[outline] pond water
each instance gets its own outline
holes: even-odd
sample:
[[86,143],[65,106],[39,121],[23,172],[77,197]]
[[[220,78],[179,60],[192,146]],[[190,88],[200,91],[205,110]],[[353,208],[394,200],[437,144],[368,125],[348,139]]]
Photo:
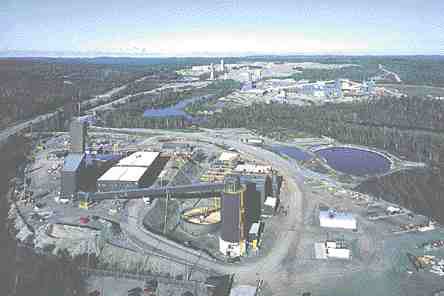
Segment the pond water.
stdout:
[[312,158],[312,156],[303,150],[296,147],[281,145],[273,145],[269,148],[271,148],[271,150],[277,153],[286,155],[296,160],[301,161],[306,161]]
[[328,165],[332,168],[340,172],[357,176],[364,176],[381,174],[389,171],[391,166],[390,160],[386,157],[378,153],[357,148],[347,147],[332,147],[321,149],[315,152],[317,155],[325,159]]
[[143,116],[147,118],[177,117],[178,117],[182,116],[187,118],[188,119],[192,119],[192,117],[183,110],[187,107],[186,106],[192,103],[200,100],[207,99],[211,98],[211,94],[206,96],[192,97],[193,98],[183,100],[178,103],[175,105],[163,108],[147,109],[144,112]]

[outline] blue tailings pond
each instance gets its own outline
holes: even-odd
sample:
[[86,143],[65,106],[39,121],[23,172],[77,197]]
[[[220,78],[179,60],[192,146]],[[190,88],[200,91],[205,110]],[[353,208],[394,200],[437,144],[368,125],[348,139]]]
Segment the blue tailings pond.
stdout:
[[388,172],[391,166],[391,161],[383,155],[379,153],[363,149],[348,147],[331,147],[327,148],[323,148],[315,152],[316,154],[324,159],[331,168],[340,172],[361,177],[382,174]]

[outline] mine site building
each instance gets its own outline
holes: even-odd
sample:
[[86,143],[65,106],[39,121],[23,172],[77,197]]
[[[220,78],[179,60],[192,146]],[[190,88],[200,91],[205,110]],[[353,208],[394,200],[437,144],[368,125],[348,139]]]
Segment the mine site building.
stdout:
[[265,201],[262,210],[262,214],[261,216],[265,218],[270,217],[274,215],[278,204],[278,199],[274,197],[268,196]]
[[248,235],[248,239],[250,243],[251,248],[253,251],[257,251],[259,242],[260,230],[260,223],[258,222],[256,222],[251,225]]
[[71,198],[78,190],[79,185],[80,181],[79,180],[82,169],[84,165],[84,154],[78,153],[70,153],[65,157],[63,167],[61,173],[61,196],[64,198]]
[[320,209],[319,215],[320,225],[321,227],[334,228],[340,228],[344,229],[357,230],[357,222],[351,213],[342,212],[338,212],[333,209]]
[[220,156],[218,160],[219,160],[219,162],[225,166],[232,167],[236,165],[239,160],[239,154],[235,152],[223,152]]
[[99,191],[117,191],[127,189],[135,189],[140,187],[144,187],[146,178],[144,178],[146,173],[147,173],[148,169],[144,167],[122,167],[116,166],[111,168],[104,174],[98,179],[97,186]]
[[219,239],[219,249],[222,254],[232,258],[242,256],[246,253],[246,245],[248,237],[248,233],[252,224],[259,221],[260,215],[260,203],[256,189],[256,185],[252,183],[241,184],[240,180],[238,176],[228,176],[225,180],[224,190],[222,194],[222,201],[221,218],[222,222],[221,229],[221,233]]
[[272,167],[269,165],[265,165],[247,164],[240,164],[239,166],[238,164],[234,170],[234,172],[238,173],[242,173],[261,174],[270,174],[272,171]]
[[240,177],[241,182],[244,183],[251,182],[256,184],[256,190],[261,193],[259,197],[260,201],[262,207],[263,206],[267,196],[271,195],[272,193],[272,181],[271,177],[267,174],[241,174]]
[[351,253],[349,249],[343,248],[328,248],[327,246],[326,250],[327,258],[349,259],[351,258]]
[[[256,146],[260,146],[264,145],[264,139],[258,138],[244,138],[246,139],[241,139],[242,142],[252,145]],[[262,95],[264,91],[261,91]]]
[[115,191],[148,187],[153,183],[161,168],[160,152],[149,152],[143,151],[141,152],[136,152],[127,157],[122,159],[114,166],[105,172],[97,181],[97,187],[98,191]]

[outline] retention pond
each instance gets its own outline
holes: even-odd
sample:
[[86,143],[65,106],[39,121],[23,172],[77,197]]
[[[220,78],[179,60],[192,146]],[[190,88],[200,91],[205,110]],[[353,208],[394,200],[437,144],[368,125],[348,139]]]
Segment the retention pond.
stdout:
[[390,159],[381,153],[361,148],[349,147],[330,147],[326,148],[322,148],[314,152],[319,156],[322,157],[332,169],[343,173],[362,177],[383,174],[388,172],[391,167],[391,163]]

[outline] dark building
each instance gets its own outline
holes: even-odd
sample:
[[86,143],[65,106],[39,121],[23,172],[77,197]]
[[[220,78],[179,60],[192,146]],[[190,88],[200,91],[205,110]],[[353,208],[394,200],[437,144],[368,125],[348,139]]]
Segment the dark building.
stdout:
[[261,203],[261,207],[264,204],[266,197],[271,195],[273,190],[272,185],[272,181],[271,177],[267,174],[242,174],[241,176],[240,174],[240,179],[241,183],[246,183],[250,182],[255,184],[256,186],[256,190],[260,193],[260,197],[259,198]]
[[273,197],[277,197],[277,199],[280,195],[280,190],[282,185],[283,179],[284,178],[280,175],[274,174],[272,176],[272,193]]
[[245,182],[246,187],[245,202],[244,206],[245,210],[245,214],[244,233],[248,233],[249,229],[253,223],[259,222],[261,215],[261,207],[260,192],[256,190],[256,184],[252,182]]
[[67,99],[66,99],[64,103],[63,110],[63,127],[69,129],[72,119],[80,113],[79,106],[80,106],[80,102],[77,98],[71,97]]
[[222,220],[221,233],[219,243],[219,249],[221,253],[229,257],[238,257],[244,254],[246,249],[244,226],[245,219],[244,198],[246,190],[246,186],[242,186],[238,176],[227,176],[224,181],[224,190],[222,194],[221,219]]
[[72,120],[70,125],[71,145],[71,152],[76,153],[82,153],[82,155],[85,151],[87,128],[86,124],[78,118]]
[[63,167],[61,174],[61,196],[64,198],[71,198],[78,190],[79,185],[79,181],[81,170],[84,164],[84,155],[77,153],[70,153],[65,157]]
[[261,214],[261,206],[260,193],[256,189],[256,184],[252,182],[241,183],[239,176],[230,176],[225,178],[225,183],[221,201],[222,202],[221,215],[222,223],[219,250],[228,257],[235,257],[243,255],[246,250],[245,242],[250,228],[253,223],[258,222]]
[[232,287],[234,276],[235,275],[225,275],[221,276],[212,276],[207,278],[204,284],[207,288],[209,296],[229,296]]
[[241,213],[242,199],[245,192],[245,187],[241,186],[239,179],[234,177],[230,177],[225,179],[225,186],[223,194],[222,203],[221,215],[222,223],[222,227],[221,238],[225,241],[235,243],[239,243],[241,239],[241,230],[243,230],[241,226],[242,219],[241,218]]

